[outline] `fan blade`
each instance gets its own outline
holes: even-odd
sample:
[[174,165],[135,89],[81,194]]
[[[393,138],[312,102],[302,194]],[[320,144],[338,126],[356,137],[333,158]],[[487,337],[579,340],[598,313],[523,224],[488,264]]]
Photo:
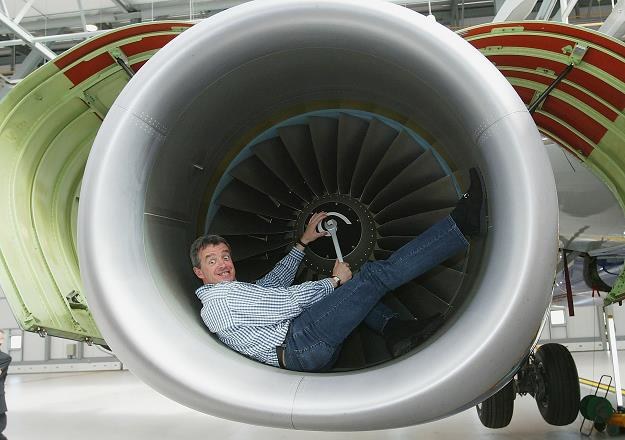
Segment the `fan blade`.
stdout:
[[283,236],[239,236],[235,235],[231,236],[224,236],[232,250],[232,257],[235,262],[247,259],[251,257],[262,255],[270,251],[283,250],[293,244],[293,234],[288,234]]
[[415,214],[452,207],[456,204],[458,197],[451,176],[446,176],[401,198],[388,206],[374,216],[377,223],[385,223],[391,220],[406,217]]
[[292,233],[295,227],[295,221],[274,220],[222,206],[215,215],[210,225],[210,233],[221,235],[258,235],[277,234]]
[[369,206],[370,211],[376,213],[385,207],[396,201],[402,197],[415,191],[422,187],[427,185],[442,178],[446,175],[431,150],[427,150],[405,168],[387,185],[381,189],[374,197]]
[[390,221],[381,225],[378,229],[378,233],[382,236],[386,237],[391,236],[416,236],[428,229],[432,225],[449,215],[453,208],[446,208],[444,209],[436,210],[409,216]]
[[310,130],[307,125],[294,125],[277,129],[281,139],[289,154],[306,183],[313,193],[321,197],[325,192],[319,172],[319,168],[312,145]]
[[255,155],[236,165],[230,172],[230,175],[244,183],[277,200],[281,203],[294,209],[299,210],[304,203],[288,191],[283,182],[278,179]]
[[349,369],[359,368],[367,364],[364,356],[363,341],[361,336],[359,327],[357,327],[344,342],[340,351],[339,357],[333,368],[333,371],[339,371]]
[[243,260],[237,262],[235,268],[236,270],[237,280],[241,281],[252,282],[261,278],[274,268],[278,261],[286,255],[286,252],[280,250],[276,251],[268,252],[260,256],[253,257]]
[[336,194],[338,189],[337,182],[337,150],[338,128],[338,122],[336,119],[321,117],[311,117],[309,126],[314,150],[324,186],[328,194]]
[[414,280],[433,293],[439,298],[449,304],[451,304],[456,295],[464,277],[463,273],[447,267],[440,265],[429,271],[425,274]]
[[413,281],[406,284],[397,289],[393,292],[405,307],[409,309],[413,316],[420,318],[424,318],[439,313],[444,313],[448,310],[449,305],[427,289]]
[[389,147],[398,134],[396,130],[376,119],[372,119],[369,125],[356,165],[350,188],[350,194],[356,198],[360,197],[366,183]]
[[387,150],[364,187],[361,197],[361,201],[366,204],[370,202],[382,188],[388,185],[396,176],[419,156],[422,154],[422,150],[418,143],[405,131],[401,131]]
[[345,195],[349,193],[355,165],[363,142],[366,136],[369,124],[366,120],[353,116],[345,114],[341,114],[339,118],[337,149],[337,176],[339,192]]
[[313,196],[303,177],[298,171],[289,154],[279,138],[276,137],[260,143],[253,147],[254,152],[265,165],[268,168],[284,183],[286,187],[303,200],[308,201],[312,200]]
[[217,204],[244,211],[265,216],[288,220],[292,220],[296,218],[296,211],[283,205],[276,206],[275,202],[264,194],[238,180],[232,180],[223,190],[217,198]]
[[382,237],[377,239],[377,245],[380,249],[385,250],[395,251],[412,240],[413,237],[409,236],[390,236],[386,237]]
[[386,343],[382,336],[365,326],[360,326],[360,329],[363,340],[367,342],[363,344],[364,352],[364,357],[369,365],[386,361],[390,358],[390,354],[386,345]]

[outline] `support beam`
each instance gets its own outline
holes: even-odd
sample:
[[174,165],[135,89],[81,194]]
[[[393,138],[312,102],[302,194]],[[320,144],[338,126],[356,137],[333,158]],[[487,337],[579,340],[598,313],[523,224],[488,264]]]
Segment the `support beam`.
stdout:
[[137,12],[137,9],[133,6],[126,0],[110,0],[126,13]]
[[564,14],[565,9],[566,11],[567,5],[567,0],[559,0],[560,6],[560,20],[563,24],[564,23],[568,24],[568,15]]
[[573,9],[577,4],[578,0],[569,0],[567,3],[567,0],[560,0],[561,6],[561,22],[564,23],[569,23],[569,16]]
[[558,0],[543,0],[539,10],[535,18],[537,20],[549,20],[552,14],[556,4]]
[[83,29],[83,31],[87,32],[87,25],[84,10],[82,4],[82,0],[76,0],[79,9],[82,27]]
[[48,48],[42,44],[34,41],[34,37],[28,32],[5,15],[0,12],[0,21],[10,29],[33,49],[37,51],[47,59],[52,61],[56,56],[56,54]]
[[[33,37],[33,42],[40,43],[50,42],[73,41],[85,39],[93,37],[110,31],[108,30],[99,30],[97,31],[85,32],[66,34],[52,35],[41,37]],[[13,40],[0,40],[0,48],[3,48],[15,46],[19,46],[27,44],[24,40],[20,39],[15,39]]]
[[501,4],[496,0],[494,5],[499,8],[493,22],[518,21],[525,20],[533,9],[537,1],[538,0],[505,0],[505,2],[501,2]]
[[506,1],[507,0],[494,0],[495,12],[496,13],[498,13],[501,9],[501,8]]
[[43,60],[42,55],[36,51],[31,51],[24,59],[16,68],[14,73],[12,77],[13,80],[20,80],[24,78],[36,69]]
[[623,40],[625,36],[625,0],[620,0],[616,5],[601,27],[597,30],[600,32],[618,39]]
[[26,14],[31,7],[34,2],[34,0],[29,0],[29,1],[25,3],[16,16],[13,20],[15,24],[19,24]]
[[562,256],[564,267],[565,282],[567,295],[567,300],[568,306],[569,316],[575,316],[574,309],[574,304],[572,294],[571,284],[570,280],[568,264],[567,259],[567,250],[562,248]]
[[618,353],[613,313],[610,311],[607,318],[607,325],[610,349],[610,356],[612,361],[615,389],[617,390],[616,395],[617,406],[619,409],[623,407],[623,397],[621,391],[621,386],[620,369],[618,359]]
[[597,324],[596,328],[598,328],[599,334],[601,341],[603,351],[608,351],[608,346],[606,334],[607,324],[605,318],[604,308],[600,305],[597,305],[596,308],[597,320]]

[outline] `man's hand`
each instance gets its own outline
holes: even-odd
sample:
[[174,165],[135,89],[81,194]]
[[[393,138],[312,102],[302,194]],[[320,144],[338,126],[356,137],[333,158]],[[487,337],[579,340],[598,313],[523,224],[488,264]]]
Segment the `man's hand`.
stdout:
[[341,284],[344,284],[352,278],[352,273],[348,262],[340,262],[336,259],[332,274],[332,276],[337,276],[341,280]]
[[301,242],[305,245],[307,245],[315,240],[320,237],[330,235],[326,232],[319,232],[316,230],[317,226],[328,215],[324,212],[319,212],[312,215],[304,232],[300,239]]

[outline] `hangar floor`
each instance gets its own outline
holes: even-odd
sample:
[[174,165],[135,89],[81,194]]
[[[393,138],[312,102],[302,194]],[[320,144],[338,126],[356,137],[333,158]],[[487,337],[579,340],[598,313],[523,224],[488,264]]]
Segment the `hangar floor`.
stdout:
[[[64,440],[70,438],[133,440],[161,439],[194,440],[201,438],[211,438],[223,440],[246,439],[260,440],[265,439],[377,440],[384,439],[403,440],[420,438],[431,439],[485,438],[492,439],[548,439],[553,440],[583,438],[579,432],[581,418],[569,426],[556,427],[546,424],[540,416],[534,400],[529,396],[517,397],[513,419],[506,429],[492,430],[482,427],[473,408],[452,417],[420,426],[383,431],[351,433],[293,431],[253,426],[211,417],[186,408],[160,395],[127,371],[8,375],[7,382],[8,426],[5,434],[11,440]],[[573,353],[581,379],[599,380],[601,374],[611,374],[610,357],[604,352]],[[625,372],[625,353],[620,351],[621,371]],[[591,387],[581,385],[582,396],[591,393]]]

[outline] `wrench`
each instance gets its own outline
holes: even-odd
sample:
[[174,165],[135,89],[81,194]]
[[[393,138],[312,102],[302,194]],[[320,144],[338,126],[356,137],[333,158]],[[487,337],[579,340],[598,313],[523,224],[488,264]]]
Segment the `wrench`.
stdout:
[[336,253],[338,261],[342,262],[344,261],[336,233],[337,231],[337,222],[333,219],[329,219],[325,224],[326,231],[330,233]]
[[[336,233],[337,232],[338,224],[336,220],[331,218],[324,222],[321,222],[317,225],[317,230],[322,233],[324,230],[321,223],[324,223],[325,227],[325,231],[330,234],[334,245],[338,261],[343,262],[344,261]],[[335,216],[341,219],[347,224],[351,224],[351,221],[347,217],[340,213],[336,212],[328,212],[327,215],[330,216]]]

